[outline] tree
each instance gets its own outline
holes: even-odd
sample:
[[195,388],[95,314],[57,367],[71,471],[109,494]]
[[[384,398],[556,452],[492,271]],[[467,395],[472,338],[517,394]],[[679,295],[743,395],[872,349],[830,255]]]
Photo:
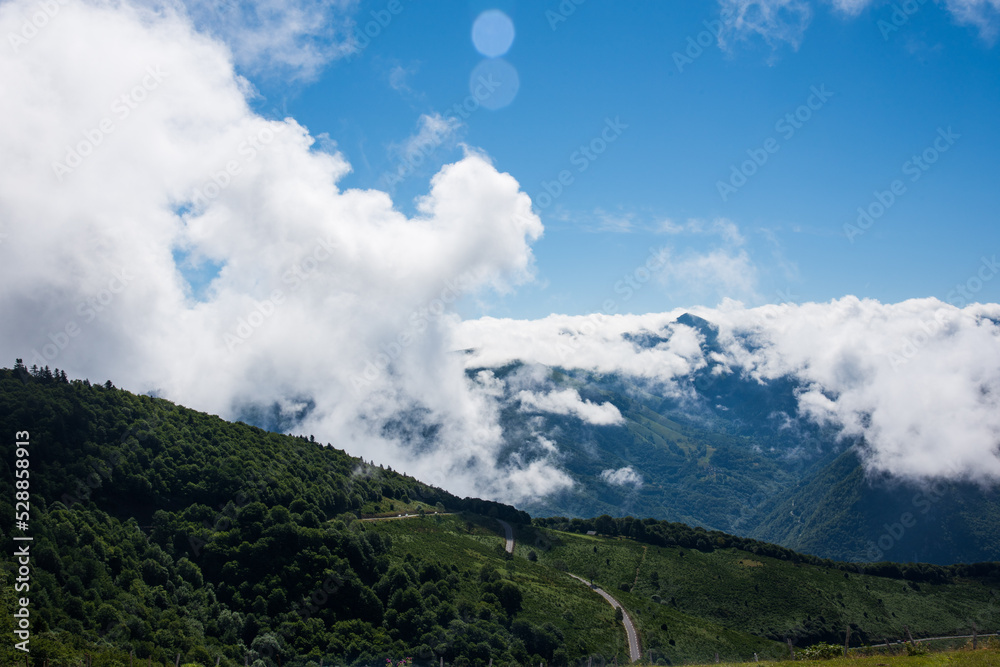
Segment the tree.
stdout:
[[534,550],[530,550],[527,555],[528,560],[531,562],[537,562],[538,558],[536,553]]
[[615,608],[615,620],[619,622],[622,622],[624,618],[623,612],[621,607],[619,606]]
[[596,532],[606,535],[613,535],[617,534],[615,522],[613,518],[607,514],[603,514],[594,520],[594,525]]

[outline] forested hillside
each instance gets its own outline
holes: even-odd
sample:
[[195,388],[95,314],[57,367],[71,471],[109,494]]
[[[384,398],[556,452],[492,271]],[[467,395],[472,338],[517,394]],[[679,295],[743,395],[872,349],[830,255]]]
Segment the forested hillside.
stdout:
[[[646,658],[660,665],[710,659],[716,653],[733,660],[786,655],[788,640],[799,646],[838,638],[849,627],[858,642],[901,636],[905,626],[918,635],[961,634],[975,623],[983,632],[1000,630],[1000,564],[947,567],[882,563],[863,567],[806,556],[775,545],[647,518],[537,519],[501,503],[458,497],[304,437],[271,433],[113,387],[69,379],[59,371],[0,368],[1,512],[14,515],[15,432],[28,431],[31,514],[27,531],[4,529],[1,548],[13,554],[15,534],[32,536],[30,596],[32,658],[59,667],[78,665],[89,655],[95,667],[125,667],[132,655],[154,665],[301,667],[378,664],[410,657],[417,663],[486,667],[490,662],[564,665],[589,659],[628,662],[624,629],[612,606],[569,574],[589,579],[615,595],[634,620]],[[508,555],[499,518],[513,525],[517,547]],[[0,654],[3,664],[13,664],[15,653],[8,642]],[[13,588],[5,582],[2,604],[13,607]],[[0,618],[0,631],[10,636],[12,617]]]
[[[14,432],[30,432],[32,591],[34,657],[56,657],[84,644],[128,646],[138,655],[172,663],[178,652],[184,661],[243,663],[247,650],[279,657],[337,655],[346,663],[368,663],[409,654],[423,643],[445,647],[442,654],[449,662],[467,654],[470,632],[490,638],[507,658],[526,660],[532,656],[510,635],[509,609],[485,595],[496,582],[482,577],[473,563],[393,558],[391,540],[355,521],[359,513],[391,506],[416,511],[467,511],[524,523],[528,515],[498,503],[456,497],[305,438],[274,434],[105,385],[69,380],[61,372],[0,370],[0,421],[3,443],[0,513],[13,517]],[[4,523],[3,552],[14,553],[8,521]],[[419,594],[429,586],[436,588],[433,596]]]

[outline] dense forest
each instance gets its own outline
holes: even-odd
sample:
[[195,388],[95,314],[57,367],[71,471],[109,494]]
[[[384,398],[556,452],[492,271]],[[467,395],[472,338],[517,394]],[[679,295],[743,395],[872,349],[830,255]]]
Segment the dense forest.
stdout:
[[[476,655],[485,641],[493,656],[526,662],[552,659],[552,648],[530,652],[546,629],[513,625],[519,591],[480,568],[417,558],[397,560],[390,556],[391,541],[356,521],[361,512],[386,500],[401,507],[444,508],[525,523],[530,517],[504,504],[457,497],[303,437],[283,436],[116,389],[113,385],[68,380],[63,372],[17,367],[0,371],[0,432],[4,433],[0,512],[14,516],[13,433],[30,431],[33,641],[32,657],[55,659],[83,644],[126,646],[137,655],[172,664],[178,652],[184,662],[242,665],[248,651],[266,664],[307,664],[309,657],[336,656],[346,663],[365,664],[403,657],[423,645],[436,647],[449,663]],[[12,535],[4,531],[4,553],[13,553]]]
[[[787,640],[806,645],[853,627],[865,639],[911,627],[915,633],[957,633],[974,621],[984,628],[997,621],[999,565],[994,563],[945,567],[884,563],[863,566],[826,561],[760,542],[656,520],[536,518],[502,503],[459,497],[307,437],[275,434],[103,384],[69,379],[64,372],[24,367],[19,361],[13,369],[0,369],[0,513],[15,515],[15,432],[28,431],[30,498],[30,519],[26,534],[3,525],[2,548],[13,554],[15,533],[31,535],[31,660],[56,667],[81,665],[87,655],[96,667],[127,666],[131,657],[156,665],[295,667],[374,664],[411,658],[415,663],[484,666],[490,662],[561,665],[590,659],[628,661],[623,632],[611,606],[566,573],[577,573],[612,591],[634,615],[650,660],[662,665],[721,654],[735,658],[784,655]],[[506,553],[499,519],[513,524],[518,540],[514,554]],[[13,664],[14,649],[6,642],[0,655],[4,664]],[[7,609],[15,604],[11,585],[0,594]],[[10,614],[0,618],[0,630],[11,636]]]

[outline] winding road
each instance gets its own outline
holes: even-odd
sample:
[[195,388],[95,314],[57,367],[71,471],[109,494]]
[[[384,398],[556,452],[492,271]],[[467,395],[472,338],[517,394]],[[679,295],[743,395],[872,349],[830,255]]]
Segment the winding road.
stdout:
[[507,522],[500,519],[496,520],[503,526],[506,537],[506,552],[513,555],[515,542],[514,541],[512,526]]
[[615,608],[621,608],[623,617],[623,624],[625,628],[628,640],[630,658],[633,662],[639,660],[641,656],[638,635],[633,623],[628,613],[616,599],[599,587],[593,586],[585,579],[576,575],[568,574],[586,585],[603,597]]

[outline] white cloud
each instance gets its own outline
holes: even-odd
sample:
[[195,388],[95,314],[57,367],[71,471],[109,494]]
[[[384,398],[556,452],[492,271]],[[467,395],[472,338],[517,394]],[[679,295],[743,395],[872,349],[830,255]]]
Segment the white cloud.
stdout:
[[1000,28],[1000,0],[945,0],[946,6],[960,24],[971,25],[979,29],[980,35],[986,40],[990,42],[994,41]]
[[517,360],[548,366],[582,369],[602,373],[620,372],[636,378],[665,383],[664,390],[670,392],[682,391],[675,385],[674,380],[706,365],[695,330],[685,326],[674,327],[674,334],[666,342],[651,348],[639,348],[623,336],[639,332],[660,332],[685,311],[679,310],[663,314],[610,316],[599,314],[584,316],[552,315],[542,319],[529,321],[493,318],[489,317],[458,323],[453,332],[453,348],[473,350],[465,357],[467,368],[498,367]]
[[[723,28],[719,36],[719,45],[725,48],[731,47],[733,43],[758,38],[763,40],[774,49],[785,43],[796,49],[801,44],[813,13],[813,4],[805,0],[719,0]],[[1000,26],[1000,0],[944,0],[945,7],[957,23],[977,28],[982,38],[990,43],[994,42]],[[889,9],[882,3],[876,3],[872,0],[826,0],[834,9],[850,17],[856,17],[869,7]]]
[[353,52],[351,31],[355,25],[349,16],[356,5],[356,0],[172,0],[171,5],[176,8],[184,7],[199,29],[225,41],[229,46],[238,65],[253,74],[290,75],[294,78],[311,79],[330,61]]
[[744,247],[747,241],[736,224],[724,217],[709,221],[701,219],[690,219],[683,223],[666,220],[660,224],[659,231],[675,237],[684,236],[707,239],[713,244],[706,248],[689,247],[679,253],[673,246],[665,250],[666,260],[664,268],[658,273],[658,280],[675,303],[684,298],[690,303],[703,303],[710,300],[717,302],[727,298],[751,302],[760,301],[758,291],[759,275],[757,267]]
[[582,399],[576,389],[566,389],[565,390],[551,391],[545,394],[522,390],[516,395],[524,410],[547,412],[557,414],[575,416],[584,421],[596,425],[615,425],[623,423],[624,419],[617,407],[608,402],[598,404]]
[[[194,31],[182,16],[110,4],[69,3],[25,45],[0,50],[0,214],[7,236],[0,248],[0,310],[0,355],[64,369],[72,375],[159,394],[192,407],[232,418],[249,408],[309,413],[295,429],[463,494],[517,500],[566,485],[549,458],[504,456],[496,402],[488,386],[466,378],[462,359],[447,348],[448,308],[456,291],[507,290],[532,277],[532,243],[543,229],[517,182],[473,150],[435,175],[413,218],[402,215],[383,191],[339,190],[336,184],[351,168],[339,153],[316,152],[314,140],[295,120],[268,121],[249,110],[245,82],[235,73],[227,46]],[[191,299],[174,251],[221,268],[198,302]],[[19,30],[35,4],[18,0],[0,4],[0,35]],[[69,161],[70,173],[55,173],[53,163]]]
[[723,29],[719,36],[720,46],[727,47],[733,42],[748,40],[752,37],[759,37],[773,47],[786,43],[797,49],[810,22],[812,14],[811,5],[805,0],[720,0],[721,15],[728,18],[723,21]]
[[[602,373],[617,373],[661,386],[665,395],[683,396],[692,390],[687,380],[693,371],[711,365],[713,371],[740,373],[764,381],[791,376],[804,388],[797,398],[800,417],[835,426],[845,438],[863,438],[862,454],[870,469],[909,478],[948,477],[992,484],[1000,480],[1000,305],[972,305],[959,309],[932,298],[892,304],[847,297],[828,303],[787,304],[748,308],[728,300],[717,308],[694,308],[691,312],[717,325],[720,353],[705,357],[699,345],[700,335],[689,327],[672,323],[684,311],[636,316],[553,316],[537,321],[497,320],[490,318],[460,323],[454,335],[457,345],[476,350],[465,358],[469,367],[499,366],[514,360]],[[646,332],[666,339],[654,345],[636,345],[622,336],[629,332]]]
[[415,64],[411,64],[409,67],[405,67],[397,62],[390,69],[388,75],[388,80],[390,87],[398,92],[411,94],[414,92],[408,83],[408,79],[417,73],[419,67]]
[[636,488],[640,488],[643,484],[642,476],[630,466],[617,469],[607,469],[601,472],[600,477],[602,480],[611,485],[622,486],[630,485]]
[[453,116],[445,117],[437,113],[433,114],[422,114],[418,120],[418,127],[416,133],[407,138],[400,146],[399,153],[403,159],[412,160],[418,155],[422,156],[434,151],[437,147],[454,138],[457,132],[462,126],[461,120]]
[[677,301],[682,294],[691,302],[714,300],[718,302],[725,298],[733,298],[745,301],[756,301],[760,298],[757,292],[758,278],[757,268],[747,251],[741,248],[717,248],[706,252],[686,251],[677,256],[667,255],[665,267],[659,273],[659,279],[667,294]]

